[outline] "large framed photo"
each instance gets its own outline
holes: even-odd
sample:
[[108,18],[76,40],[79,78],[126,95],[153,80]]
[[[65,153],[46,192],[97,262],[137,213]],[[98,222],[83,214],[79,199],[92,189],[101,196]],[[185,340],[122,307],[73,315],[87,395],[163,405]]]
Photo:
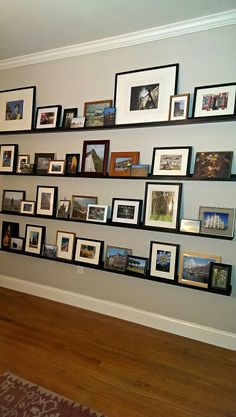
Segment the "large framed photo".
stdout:
[[130,176],[131,174],[131,166],[134,164],[138,164],[139,162],[140,152],[136,151],[126,151],[124,152],[111,152],[110,164],[109,173],[110,176]]
[[142,200],[138,199],[123,199],[113,198],[112,201],[112,206],[111,221],[114,223],[122,223],[134,225],[138,225],[139,224],[141,220],[142,206]]
[[180,264],[180,269],[178,282],[182,284],[199,287],[205,288],[207,289],[209,284],[210,270],[210,262],[216,262],[220,263],[221,261],[220,256],[216,255],[191,252],[186,251],[182,253]]
[[59,127],[62,108],[62,106],[60,105],[52,105],[50,106],[39,107],[37,108],[36,119],[36,124],[35,128],[38,129],[44,129],[57,128]]
[[116,108],[116,124],[121,124],[144,123],[168,120],[169,114],[169,108],[170,96],[177,94],[178,64],[172,64],[163,66],[142,69],[119,73],[116,74],[115,81],[115,92],[114,105]]
[[12,173],[15,171],[16,167],[18,148],[18,145],[14,144],[15,145],[10,144],[8,145],[0,145],[0,172],[3,172]]
[[27,252],[39,255],[42,253],[42,250],[45,239],[46,227],[44,226],[32,225],[28,224],[26,225],[25,240],[25,252]]
[[86,221],[88,221],[100,223],[106,223],[107,220],[108,206],[106,205],[88,204],[87,208],[87,212]]
[[25,191],[19,190],[3,190],[2,203],[2,211],[4,212],[19,213],[22,199],[23,200],[25,200]]
[[187,176],[189,172],[190,166],[192,147],[157,147],[153,149],[153,155],[152,164],[151,175],[156,176]]
[[150,276],[155,277],[161,280],[168,280],[173,281],[177,280],[178,257],[179,255],[179,244],[174,244],[161,242],[151,241],[150,248]]
[[35,171],[36,175],[47,175],[50,161],[55,159],[55,154],[53,153],[35,153],[35,158],[34,163]]
[[173,229],[177,230],[179,221],[180,206],[180,202],[182,189],[182,183],[161,183],[147,182],[145,192],[145,200],[144,221],[144,225],[154,228],[162,228]]
[[71,219],[76,220],[81,220],[85,221],[87,217],[88,205],[91,204],[96,205],[98,202],[98,198],[95,196],[86,196],[78,195],[74,195],[72,196],[71,213]]
[[196,155],[194,171],[193,177],[197,179],[219,178],[226,179],[231,178],[231,170],[233,155],[233,151],[214,151],[210,152],[197,152]]
[[104,266],[105,269],[107,269],[124,272],[126,269],[127,265],[128,255],[132,255],[132,250],[130,249],[119,247],[112,246],[108,245],[106,251]]
[[33,117],[35,104],[35,100],[36,86],[0,91],[0,131],[8,132],[10,131],[31,130],[33,127]]
[[228,208],[208,207],[200,206],[199,211],[199,218],[201,226],[200,227],[200,233],[226,237],[233,238],[234,232],[235,210],[234,208]]
[[84,104],[84,108],[85,126],[88,127],[94,127],[103,126],[104,124],[104,109],[112,107],[112,100],[108,99],[110,100],[102,100],[89,102],[85,102]]
[[217,116],[234,115],[235,113],[236,86],[236,83],[228,83],[224,84],[211,85],[207,86],[195,87],[194,91],[193,112],[193,117],[208,117]]
[[110,141],[108,140],[102,140],[98,141],[84,141],[83,145],[83,149],[82,162],[81,171],[82,175],[91,176],[106,176],[107,172],[107,165],[109,149]]
[[184,120],[188,118],[189,104],[190,94],[180,94],[176,95],[171,95],[170,99],[169,120]]
[[56,212],[57,197],[58,191],[58,187],[54,186],[46,187],[48,186],[37,186],[36,208],[36,213],[37,215],[50,216],[55,216]]
[[231,289],[231,281],[232,265],[220,263],[212,262],[210,264],[210,269],[209,273],[210,277],[209,288],[212,291],[223,294],[229,294]]
[[97,266],[101,265],[103,253],[104,242],[99,240],[94,240],[83,238],[77,238],[76,241],[75,257],[74,259],[76,262],[88,264],[93,265],[97,265]]
[[57,257],[61,259],[70,260],[70,262],[73,258],[74,254],[74,248],[75,238],[76,234],[71,232],[61,231],[57,231],[56,243],[57,249]]

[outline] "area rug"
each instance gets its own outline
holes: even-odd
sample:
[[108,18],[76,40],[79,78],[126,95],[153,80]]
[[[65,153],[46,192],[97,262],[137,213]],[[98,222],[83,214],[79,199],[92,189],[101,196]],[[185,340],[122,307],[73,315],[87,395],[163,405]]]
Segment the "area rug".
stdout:
[[0,416],[3,417],[105,417],[104,415],[96,411],[67,399],[56,394],[10,373],[4,373],[0,378]]

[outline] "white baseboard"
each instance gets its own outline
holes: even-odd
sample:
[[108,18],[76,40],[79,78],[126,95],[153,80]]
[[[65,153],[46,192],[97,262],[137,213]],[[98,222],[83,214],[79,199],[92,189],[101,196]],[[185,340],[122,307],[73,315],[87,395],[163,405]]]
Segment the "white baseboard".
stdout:
[[236,334],[188,322],[149,312],[124,305],[79,294],[44,285],[34,283],[6,276],[0,274],[0,286],[17,291],[29,294],[78,307],[96,312],[121,319],[139,324],[185,337],[217,346],[233,350],[236,350]]

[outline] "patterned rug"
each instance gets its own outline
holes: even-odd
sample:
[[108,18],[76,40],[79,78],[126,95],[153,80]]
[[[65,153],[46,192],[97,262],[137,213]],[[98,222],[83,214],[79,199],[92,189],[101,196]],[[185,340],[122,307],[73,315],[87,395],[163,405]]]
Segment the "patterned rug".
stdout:
[[10,373],[4,373],[0,378],[0,416],[3,417],[106,417],[102,414],[58,395],[41,387],[18,377]]

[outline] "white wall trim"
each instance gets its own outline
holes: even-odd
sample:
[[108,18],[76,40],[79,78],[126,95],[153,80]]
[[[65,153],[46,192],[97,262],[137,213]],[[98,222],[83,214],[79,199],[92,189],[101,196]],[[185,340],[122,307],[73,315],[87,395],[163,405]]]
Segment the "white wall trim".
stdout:
[[236,350],[236,334],[208,327],[195,324],[138,309],[105,300],[98,299],[52,287],[26,281],[11,277],[0,275],[0,287],[2,287],[29,294],[81,308],[132,322],[192,339],[229,349]]
[[95,53],[113,49],[131,46],[159,40],[172,37],[175,37],[192,33],[236,24],[236,9],[230,10],[215,14],[192,19],[175,23],[126,34],[94,41],[82,43],[60,48],[48,50],[32,54],[21,56],[0,61],[0,70],[5,70],[18,67],[46,62],[87,54]]

